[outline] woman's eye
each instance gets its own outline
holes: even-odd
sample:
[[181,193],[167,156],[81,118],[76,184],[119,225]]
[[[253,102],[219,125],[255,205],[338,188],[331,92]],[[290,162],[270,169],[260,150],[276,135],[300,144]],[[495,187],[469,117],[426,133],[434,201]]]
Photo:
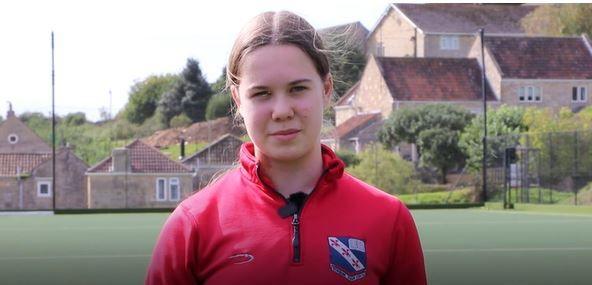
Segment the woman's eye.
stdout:
[[261,92],[257,92],[252,95],[252,97],[262,97],[270,95],[270,92],[268,91],[259,91]]
[[295,86],[291,88],[291,92],[298,92],[306,90],[308,88],[305,86]]

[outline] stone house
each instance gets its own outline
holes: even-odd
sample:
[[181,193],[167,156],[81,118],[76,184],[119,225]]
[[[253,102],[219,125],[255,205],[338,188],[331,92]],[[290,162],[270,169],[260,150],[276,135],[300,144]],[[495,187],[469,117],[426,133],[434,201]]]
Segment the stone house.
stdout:
[[[482,100],[481,69],[476,59],[466,58],[432,58],[378,57],[370,56],[359,83],[355,84],[335,105],[336,123],[335,150],[345,145],[350,149],[359,150],[365,145],[376,140],[376,135],[382,124],[382,120],[388,118],[392,111],[404,108],[413,108],[421,105],[439,103],[453,104],[464,107],[474,113],[482,112]],[[486,91],[488,95],[488,105],[494,107],[499,105],[498,101],[492,94],[491,88],[486,80]],[[415,153],[411,146],[399,150],[404,157],[413,158]],[[348,133],[343,139],[338,135]],[[331,139],[326,136],[325,141],[329,143]]]
[[243,141],[237,137],[231,134],[225,134],[214,141],[199,151],[181,161],[182,164],[196,173],[193,180],[194,189],[200,189],[206,186],[212,179],[230,169],[236,167],[238,160],[238,154]]
[[56,150],[55,192],[53,188],[52,157],[52,149],[38,136],[21,121],[16,116],[10,105],[6,120],[0,124],[0,210],[52,210],[55,197],[55,209],[78,209],[86,207],[86,193],[85,189],[86,181],[84,174],[88,165],[74,154],[71,148],[65,147]]
[[[512,36],[493,36],[485,37],[485,73],[491,85],[494,96],[503,104],[518,106],[546,107],[556,110],[563,107],[569,108],[573,111],[577,111],[590,104],[589,95],[592,89],[592,45],[590,39],[584,35],[580,37],[534,37]],[[479,43],[474,43],[469,56],[475,57],[480,61],[481,48]]]
[[478,30],[483,27],[486,35],[524,35],[525,33],[520,24],[521,20],[535,9],[537,5],[495,4],[389,4],[377,23],[368,36],[366,43],[366,49],[368,53],[381,57],[468,57],[469,52],[478,36]]
[[135,140],[123,148],[114,149],[111,156],[91,167],[86,173],[88,178],[87,191],[88,200],[87,205],[88,209],[109,208],[173,208],[182,200],[193,193],[192,177],[195,173],[180,163],[172,160],[156,149],[139,140]]
[[[481,77],[481,69],[476,59],[464,58],[424,58],[378,57],[370,56],[360,81],[355,85],[336,103],[335,110],[337,127],[355,115],[366,113],[379,112],[383,118],[387,118],[393,110],[433,103],[450,103],[462,106],[475,113],[482,112]],[[489,83],[486,88],[490,104],[497,105],[497,100],[493,97]]]

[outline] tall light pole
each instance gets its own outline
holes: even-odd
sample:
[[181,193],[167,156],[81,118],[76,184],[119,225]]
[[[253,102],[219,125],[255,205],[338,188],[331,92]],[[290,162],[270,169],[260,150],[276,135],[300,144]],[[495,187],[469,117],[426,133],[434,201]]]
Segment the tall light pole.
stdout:
[[56,164],[56,145],[55,126],[55,79],[54,56],[54,34],[52,30],[51,35],[51,73],[52,95],[52,190],[51,188],[52,196],[52,208],[55,213],[56,207],[56,170],[55,172]]
[[484,49],[484,30],[482,27],[479,31],[480,36],[481,50],[481,61],[482,65],[481,84],[481,89],[483,104],[483,139],[482,144],[483,144],[482,175],[482,197],[484,204],[487,200],[487,170],[486,165],[487,143],[487,104],[486,87],[486,83],[485,70],[486,72]]

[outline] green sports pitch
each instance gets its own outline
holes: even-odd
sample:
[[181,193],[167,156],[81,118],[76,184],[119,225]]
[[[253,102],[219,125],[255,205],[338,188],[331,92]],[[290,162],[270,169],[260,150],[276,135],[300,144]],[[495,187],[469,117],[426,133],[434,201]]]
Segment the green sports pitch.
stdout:
[[[592,284],[592,214],[567,214],[473,209],[459,210],[413,210],[422,241],[430,284]],[[0,215],[0,284],[142,284],[152,248],[159,231],[168,214],[163,213],[130,214],[23,215]]]

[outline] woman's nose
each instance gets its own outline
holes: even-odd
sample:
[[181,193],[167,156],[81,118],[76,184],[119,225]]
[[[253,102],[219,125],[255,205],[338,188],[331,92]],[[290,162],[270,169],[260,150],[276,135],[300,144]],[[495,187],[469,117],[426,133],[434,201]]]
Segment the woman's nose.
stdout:
[[275,121],[280,121],[289,120],[294,117],[294,109],[291,100],[286,95],[282,94],[281,95],[277,94],[280,96],[276,96],[274,101],[272,113],[272,119]]

